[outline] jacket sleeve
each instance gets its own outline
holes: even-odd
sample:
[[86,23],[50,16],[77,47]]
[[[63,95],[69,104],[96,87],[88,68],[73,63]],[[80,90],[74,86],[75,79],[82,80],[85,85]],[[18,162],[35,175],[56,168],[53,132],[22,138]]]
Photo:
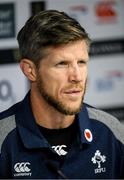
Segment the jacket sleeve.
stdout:
[[124,179],[124,143],[123,145],[123,150],[122,148],[123,153],[122,151],[122,157],[121,170],[121,177],[119,178]]
[[9,160],[9,156],[2,150],[0,156],[0,179],[8,179],[12,178],[11,175],[11,169]]

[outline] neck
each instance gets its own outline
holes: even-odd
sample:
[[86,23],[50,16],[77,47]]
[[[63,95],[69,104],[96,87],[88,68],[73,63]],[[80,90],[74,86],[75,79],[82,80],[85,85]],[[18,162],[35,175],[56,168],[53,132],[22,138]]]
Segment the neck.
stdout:
[[65,115],[61,113],[53,107],[48,104],[43,98],[42,96],[31,89],[31,95],[30,97],[32,110],[37,124],[46,128],[52,129],[56,129],[65,128],[69,126],[73,123],[75,116],[76,115]]

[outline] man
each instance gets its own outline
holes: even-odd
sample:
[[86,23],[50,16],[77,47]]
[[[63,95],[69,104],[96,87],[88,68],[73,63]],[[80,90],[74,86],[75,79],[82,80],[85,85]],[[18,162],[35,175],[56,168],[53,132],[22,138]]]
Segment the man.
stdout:
[[0,165],[0,178],[15,178],[34,179],[32,178],[49,179],[63,178],[68,179],[84,179],[89,178],[97,179],[124,178],[124,140],[120,133],[121,129],[119,122],[113,117],[84,103],[83,102],[87,81],[87,74],[88,54],[90,43],[90,39],[84,29],[78,22],[62,12],[51,10],[47,10],[39,13],[29,19],[19,33],[17,38],[19,43],[19,47],[21,56],[20,66],[23,72],[29,80],[31,85],[30,90],[22,102],[20,102],[0,114],[0,129],[1,133],[0,144],[1,148]]

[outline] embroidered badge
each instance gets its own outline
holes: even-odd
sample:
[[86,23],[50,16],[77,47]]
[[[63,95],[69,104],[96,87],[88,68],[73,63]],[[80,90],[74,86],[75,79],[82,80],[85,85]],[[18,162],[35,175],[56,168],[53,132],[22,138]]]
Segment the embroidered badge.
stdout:
[[67,154],[67,150],[66,152],[64,148],[68,148],[67,147],[66,145],[58,145],[56,146],[52,146],[52,147],[56,152],[59,156],[63,156]]
[[32,165],[28,162],[19,162],[14,165],[14,169],[16,173],[14,173],[15,178],[16,177],[23,176],[31,176],[32,173],[31,172],[30,165]]
[[92,142],[93,138],[91,131],[89,129],[85,129],[84,134],[85,137],[88,142]]
[[104,167],[102,167],[102,162],[103,164],[106,160],[106,156],[105,155],[101,155],[101,152],[98,150],[97,149],[93,158],[92,156],[91,162],[92,160],[93,164],[97,164],[97,168],[95,170],[95,174],[99,173],[106,172],[106,168]]

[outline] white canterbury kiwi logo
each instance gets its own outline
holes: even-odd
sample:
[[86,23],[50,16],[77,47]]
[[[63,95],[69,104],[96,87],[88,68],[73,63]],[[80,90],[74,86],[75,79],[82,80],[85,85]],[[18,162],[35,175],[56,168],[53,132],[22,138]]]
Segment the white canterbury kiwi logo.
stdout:
[[66,151],[62,148],[67,148],[67,146],[65,145],[59,145],[55,146],[52,146],[52,147],[56,152],[59,156],[64,155],[68,154],[67,153],[67,151]]
[[14,165],[14,169],[17,173],[24,172],[30,172],[32,170],[29,168],[30,164],[29,162],[20,162],[22,163],[17,163]]

